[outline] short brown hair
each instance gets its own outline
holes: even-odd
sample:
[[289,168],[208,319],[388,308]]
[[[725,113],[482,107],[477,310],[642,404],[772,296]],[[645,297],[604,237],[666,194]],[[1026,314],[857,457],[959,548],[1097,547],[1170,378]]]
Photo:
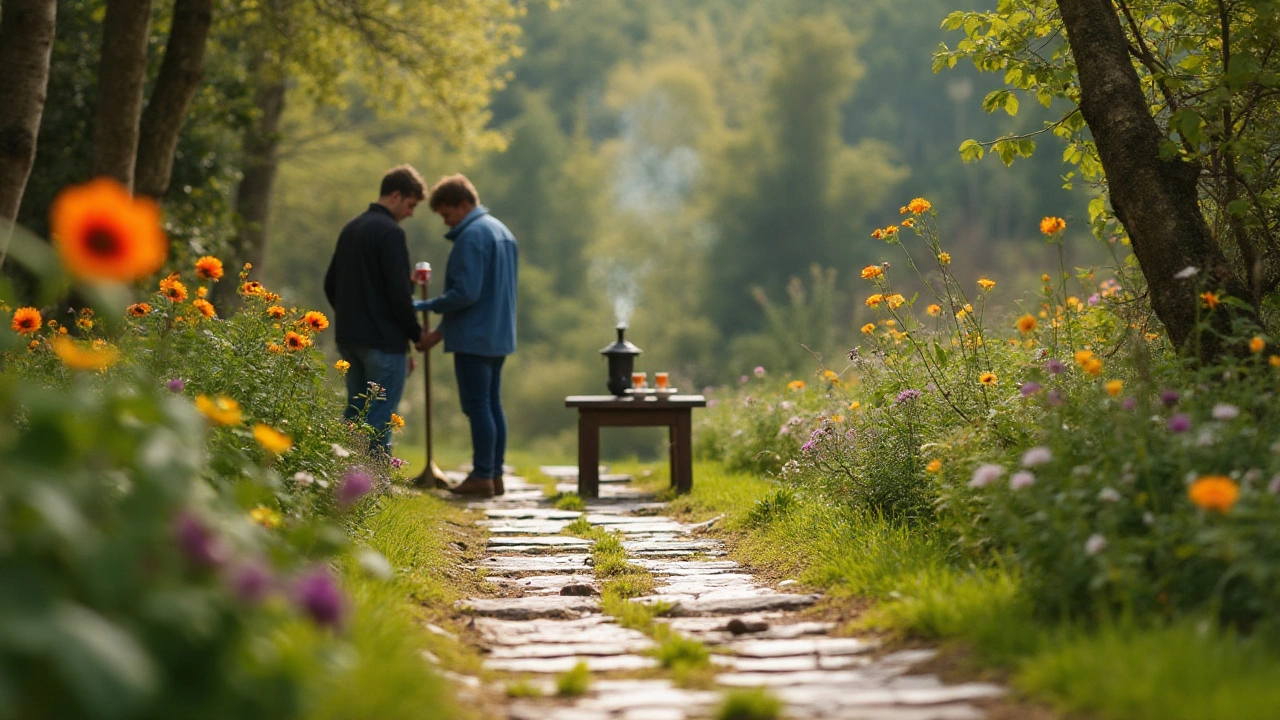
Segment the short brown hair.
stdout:
[[402,197],[415,197],[421,200],[425,198],[425,182],[415,168],[408,164],[405,164],[388,170],[381,181],[380,192],[380,197],[386,197],[396,192],[400,193]]
[[478,192],[470,180],[460,173],[443,177],[430,188],[429,206],[433,211],[443,206],[455,207],[468,202],[475,205],[479,205],[479,197]]

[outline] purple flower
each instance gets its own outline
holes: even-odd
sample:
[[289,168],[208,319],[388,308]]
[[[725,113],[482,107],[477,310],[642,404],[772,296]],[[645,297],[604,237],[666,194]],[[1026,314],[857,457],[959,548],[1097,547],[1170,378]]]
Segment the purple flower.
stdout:
[[173,378],[166,383],[167,389],[174,393],[181,393],[185,388],[185,381],[180,378]]
[[808,440],[802,447],[803,452],[811,452],[827,433],[827,429],[819,428],[811,432],[811,434]]
[[1026,451],[1022,457],[1022,462],[1023,466],[1028,468],[1040,466],[1049,463],[1052,458],[1052,454],[1049,448],[1044,446],[1036,446]]
[[175,517],[172,530],[175,543],[182,554],[193,565],[204,568],[216,567],[222,565],[227,560],[228,550],[224,543],[217,537],[194,515],[184,510]]
[[1061,393],[1058,389],[1051,389],[1047,395],[1047,400],[1050,405],[1057,407],[1063,405],[1063,397]]
[[344,610],[344,599],[335,581],[327,568],[320,567],[308,571],[298,577],[293,586],[293,600],[316,624],[327,627],[339,628]]
[[1178,403],[1180,399],[1180,394],[1175,390],[1170,389],[1160,392],[1160,398],[1163,404],[1167,407],[1171,407]]
[[914,389],[905,389],[899,393],[894,401],[895,405],[909,402],[918,398],[922,395],[921,391]]
[[1170,432],[1177,433],[1187,432],[1191,427],[1191,421],[1188,415],[1179,413],[1170,417],[1167,422],[1167,428]]
[[272,587],[274,580],[270,571],[265,565],[257,561],[249,561],[238,565],[230,571],[227,577],[227,582],[232,595],[239,601],[245,604],[254,605],[258,604],[266,598]]
[[1058,375],[1065,371],[1066,367],[1061,361],[1055,358],[1047,361],[1045,366],[1048,372],[1054,375]]
[[753,372],[756,377],[763,377],[765,374],[765,368],[762,366],[756,366]]
[[746,384],[749,380],[748,376],[744,374],[740,376],[739,381],[740,384]]
[[1135,397],[1126,397],[1122,402],[1122,408],[1127,411],[1131,411],[1136,409],[1138,403]]
[[1090,306],[1096,306],[1100,301],[1100,294],[1096,293],[1088,297],[1087,301]]
[[395,469],[400,469],[409,465],[409,462],[403,459],[396,457],[392,457],[390,461],[391,467]]
[[1036,480],[1035,476],[1031,471],[1023,470],[1012,475],[1010,479],[1010,488],[1016,491],[1034,485]]
[[1023,397],[1027,397],[1040,391],[1042,387],[1039,383],[1032,381],[1023,384],[1019,391]]
[[371,491],[372,487],[372,480],[367,473],[359,469],[354,469],[347,472],[342,478],[337,490],[337,500],[340,507],[346,509],[350,507]]

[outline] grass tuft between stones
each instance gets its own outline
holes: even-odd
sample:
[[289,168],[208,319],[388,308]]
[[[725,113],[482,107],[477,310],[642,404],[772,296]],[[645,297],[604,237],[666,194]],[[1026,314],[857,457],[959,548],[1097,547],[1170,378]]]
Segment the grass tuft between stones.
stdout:
[[720,706],[715,717],[719,720],[775,720],[781,717],[782,707],[781,701],[762,688],[736,690],[729,692]]
[[590,670],[585,662],[579,662],[570,670],[558,676],[556,682],[557,695],[561,697],[575,697],[583,695],[588,691],[591,679]]

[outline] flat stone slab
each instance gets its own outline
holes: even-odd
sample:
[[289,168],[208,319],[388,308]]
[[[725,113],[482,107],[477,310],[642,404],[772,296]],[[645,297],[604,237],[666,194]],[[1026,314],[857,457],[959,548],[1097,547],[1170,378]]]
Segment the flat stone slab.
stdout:
[[597,684],[592,685],[592,696],[577,705],[584,709],[596,709],[614,712],[637,708],[686,708],[712,705],[723,699],[719,692],[688,690],[668,686],[664,687],[650,683],[645,683],[631,689],[623,685],[601,687]]
[[654,646],[653,640],[643,637],[630,642],[606,643],[533,643],[517,645],[495,646],[490,649],[489,657],[495,659],[536,658],[555,658],[571,656],[615,656],[642,652]]
[[647,569],[656,574],[677,576],[700,575],[712,574],[717,571],[728,572],[741,569],[736,561],[726,560],[701,561],[677,560],[666,560],[641,558],[634,561],[638,565]]
[[514,598],[479,598],[459,601],[456,606],[464,609],[469,608],[472,613],[480,616],[516,620],[528,620],[536,618],[571,618],[580,617],[585,613],[598,611],[599,601],[596,597],[556,596],[533,596]]
[[507,711],[509,720],[611,720],[610,714],[602,711],[582,710],[561,705],[546,705],[536,704],[526,701],[511,704]]
[[778,610],[798,609],[810,606],[817,602],[820,596],[813,595],[772,594],[768,595],[749,596],[708,600],[683,601],[676,604],[668,614],[672,616],[709,615],[723,615]]
[[516,508],[503,508],[491,507],[484,510],[486,516],[490,518],[565,520],[573,520],[583,514],[582,512],[540,507]]
[[586,561],[588,556],[584,554],[556,554],[554,555],[524,556],[512,555],[492,556],[482,559],[475,567],[484,569],[489,572],[498,574],[509,573],[580,573],[588,568]]
[[643,633],[614,624],[610,618],[597,614],[573,620],[557,620],[541,619],[533,622],[504,620],[486,617],[476,617],[474,622],[483,642],[489,646],[561,643],[601,643],[646,644],[651,642]]
[[834,656],[841,655],[854,655],[868,652],[876,647],[875,643],[855,638],[836,638],[822,637],[818,638],[775,639],[754,639],[732,643],[728,646],[739,656],[761,658],[770,658],[805,655],[815,656],[820,655]]
[[561,535],[535,535],[531,536],[493,536],[488,539],[488,545],[492,547],[519,546],[574,547],[589,547],[593,545],[593,541],[573,536]]
[[594,576],[588,575],[566,574],[543,575],[515,578],[494,578],[491,582],[508,587],[522,588],[528,594],[558,594],[563,587],[570,585],[594,585],[595,581]]
[[565,672],[572,669],[580,662],[585,663],[592,672],[604,672],[648,669],[658,666],[657,661],[652,657],[633,655],[599,657],[593,656],[576,656],[549,658],[496,659],[484,661],[484,666],[492,670],[523,673],[556,674]]
[[497,519],[496,520],[482,521],[478,524],[488,528],[490,535],[555,535],[563,531],[571,522],[566,520],[547,520],[537,519],[521,520]]

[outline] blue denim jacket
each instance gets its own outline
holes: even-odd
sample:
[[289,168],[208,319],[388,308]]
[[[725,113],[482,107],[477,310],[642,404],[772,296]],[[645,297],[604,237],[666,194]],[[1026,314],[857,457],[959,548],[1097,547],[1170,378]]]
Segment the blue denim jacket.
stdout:
[[427,301],[415,301],[415,308],[439,312],[443,317],[438,329],[442,332],[445,351],[495,357],[512,354],[516,347],[516,301],[518,253],[517,242],[509,229],[483,206],[478,206],[444,236],[455,243],[447,260],[444,293]]

